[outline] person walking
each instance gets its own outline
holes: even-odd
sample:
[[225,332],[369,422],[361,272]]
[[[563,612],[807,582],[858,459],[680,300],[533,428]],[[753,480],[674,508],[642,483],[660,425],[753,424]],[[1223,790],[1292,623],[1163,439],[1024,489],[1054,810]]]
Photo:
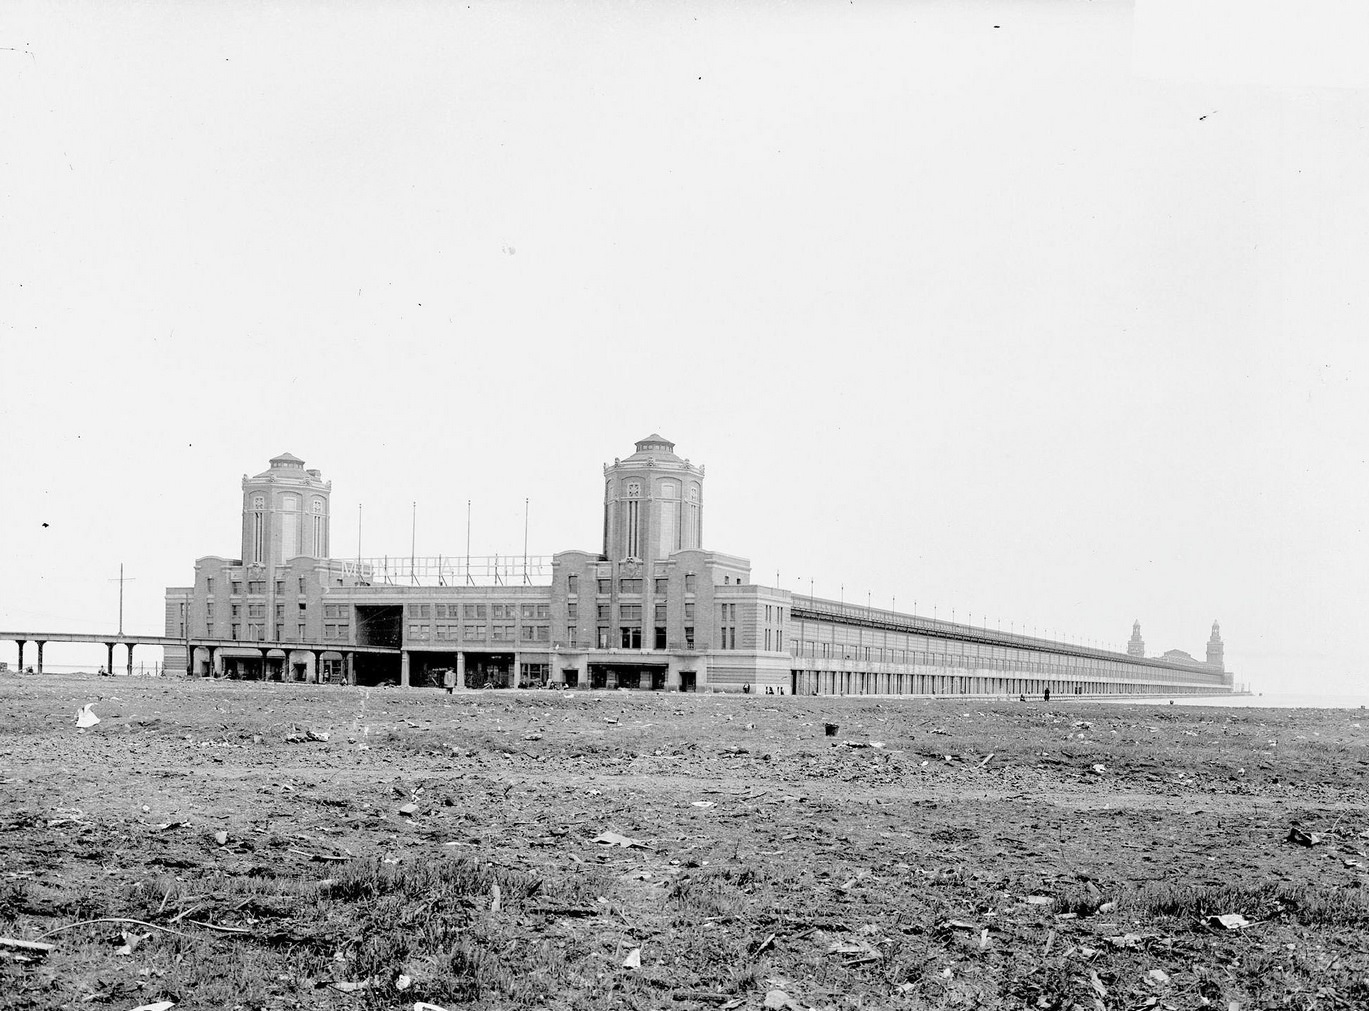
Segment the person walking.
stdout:
[[448,695],[452,695],[456,682],[456,670],[448,668],[444,671],[443,678],[443,685]]

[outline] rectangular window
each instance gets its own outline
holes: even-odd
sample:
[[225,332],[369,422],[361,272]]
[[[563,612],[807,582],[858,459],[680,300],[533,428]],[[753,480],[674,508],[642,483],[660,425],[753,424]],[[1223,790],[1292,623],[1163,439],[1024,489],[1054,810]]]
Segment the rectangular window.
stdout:
[[265,618],[265,604],[250,604],[248,607],[248,618]]
[[307,610],[307,604],[304,602],[298,602],[298,611],[300,616],[303,617]]
[[550,625],[538,625],[534,627],[533,641],[542,642],[550,642]]
[[686,648],[691,650],[695,648],[695,630],[693,626],[685,626],[684,631],[686,644]]
[[241,581],[230,581],[230,591],[232,594],[239,595],[242,593],[243,585]]
[[577,629],[575,625],[568,625],[566,628],[565,641],[567,644],[574,645],[577,643]]
[[574,574],[567,575],[567,594],[574,595],[578,594],[578,575]]
[[527,625],[523,625],[521,631],[521,638],[526,641],[532,641],[534,638],[534,630],[533,626]]
[[297,627],[297,641],[304,641],[306,636],[306,625],[301,623]]
[[241,605],[236,603],[235,603],[230,606],[231,617],[235,619],[240,617],[241,613]]
[[464,628],[463,638],[470,640],[476,640],[485,638],[485,626],[481,625],[466,625]]
[[536,612],[535,616],[540,619],[550,618],[550,604],[541,603],[536,605]]
[[463,617],[467,619],[477,618],[482,619],[487,618],[486,605],[480,604],[466,604],[463,608]]
[[764,632],[764,650],[769,651],[771,647],[771,631],[768,627]]
[[695,617],[695,605],[692,603],[686,603],[684,606],[684,617],[686,621],[692,622]]
[[597,644],[599,649],[609,649],[609,628],[605,626],[599,626],[597,629]]
[[578,604],[567,604],[567,619],[574,624],[578,619]]
[[654,581],[654,590],[657,595],[665,595],[668,591],[668,577],[656,577]]
[[526,618],[532,618],[535,614],[535,605],[531,604],[523,604],[521,607],[521,617]]
[[608,620],[611,616],[611,605],[607,604],[598,604],[596,608],[597,616],[600,620]]
[[411,618],[416,618],[427,619],[431,617],[431,605],[425,604],[419,605],[410,605],[409,609]]
[[609,594],[611,591],[611,579],[605,578],[601,578],[597,580],[597,592],[600,594]]
[[213,577],[206,577],[206,592],[211,595],[214,591],[213,588],[214,581]]
[[630,649],[641,649],[641,626],[628,626],[620,628],[620,642],[621,648]]
[[298,593],[303,595],[306,591],[305,585],[306,581],[305,577],[298,577]]
[[284,580],[275,580],[275,591],[277,595],[284,595]]
[[640,595],[643,589],[643,580],[640,578],[623,578],[619,580],[619,590],[621,594]]
[[619,605],[620,620],[625,621],[640,621],[642,617],[642,609],[641,605]]
[[655,626],[655,637],[654,648],[658,650],[662,650],[667,648],[667,629],[663,626]]
[[247,584],[247,591],[249,595],[263,595],[265,592],[265,580],[249,580]]
[[491,639],[498,641],[510,641],[513,639],[515,626],[506,624],[495,624],[491,626]]
[[685,592],[690,593],[696,592],[697,588],[697,576],[693,573],[687,573],[685,576]]
[[205,635],[212,638],[215,634],[214,627],[214,623],[212,619],[206,619],[205,624]]

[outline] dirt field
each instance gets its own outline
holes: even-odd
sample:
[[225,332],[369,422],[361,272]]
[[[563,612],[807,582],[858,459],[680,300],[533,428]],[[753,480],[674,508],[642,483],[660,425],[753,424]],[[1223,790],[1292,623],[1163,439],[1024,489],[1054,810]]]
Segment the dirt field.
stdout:
[[[8,676],[0,686],[0,1008],[122,1008],[169,1000],[182,1009],[483,1007],[576,1008],[1369,1008],[1368,712],[1104,705],[615,693],[407,691],[251,683]],[[102,722],[79,732],[75,713],[89,701]],[[1249,924],[1230,928],[1209,917],[1239,913]]]

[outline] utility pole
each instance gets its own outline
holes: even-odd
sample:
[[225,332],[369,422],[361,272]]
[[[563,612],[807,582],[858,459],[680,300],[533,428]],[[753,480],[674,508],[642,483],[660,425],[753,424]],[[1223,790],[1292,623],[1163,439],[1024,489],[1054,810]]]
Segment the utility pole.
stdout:
[[529,499],[525,496],[525,522],[524,539],[523,570],[523,581],[525,585],[531,584],[528,574],[528,525]]
[[418,584],[416,572],[415,556],[416,540],[416,500],[412,504],[411,535],[411,563],[410,567],[411,577],[411,581],[414,585]]
[[467,507],[466,546],[466,578],[467,584],[473,585],[474,582],[471,576],[470,568],[471,518],[471,500],[468,498]]
[[[120,573],[118,578],[119,586],[118,627],[118,635],[122,637],[123,633],[123,617],[124,585],[125,579],[123,562],[120,565]],[[128,577],[128,581],[135,581],[137,577]],[[113,578],[107,581],[115,581]]]

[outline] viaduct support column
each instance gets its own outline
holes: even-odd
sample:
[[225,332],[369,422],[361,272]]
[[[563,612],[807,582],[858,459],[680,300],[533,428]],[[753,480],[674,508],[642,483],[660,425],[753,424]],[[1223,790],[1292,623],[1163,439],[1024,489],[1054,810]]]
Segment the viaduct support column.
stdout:
[[45,642],[40,640],[36,641],[37,651],[36,674],[43,675],[43,657]]
[[355,661],[355,652],[348,651],[344,655],[344,675],[345,683],[349,685],[355,686],[356,682]]
[[410,687],[410,651],[406,650],[402,650],[400,656],[400,687]]
[[18,651],[17,671],[21,674],[24,673],[24,649],[26,644],[26,640],[16,640]]
[[134,643],[128,642],[126,643],[127,659],[127,673],[130,678],[133,674],[133,657]]
[[465,653],[462,651],[457,653],[457,658],[456,677],[458,690],[463,690],[467,687],[466,682]]
[[521,653],[514,651],[510,679],[510,688],[521,688]]
[[112,677],[113,669],[114,642],[106,642],[107,650],[107,662],[105,668],[106,673]]

